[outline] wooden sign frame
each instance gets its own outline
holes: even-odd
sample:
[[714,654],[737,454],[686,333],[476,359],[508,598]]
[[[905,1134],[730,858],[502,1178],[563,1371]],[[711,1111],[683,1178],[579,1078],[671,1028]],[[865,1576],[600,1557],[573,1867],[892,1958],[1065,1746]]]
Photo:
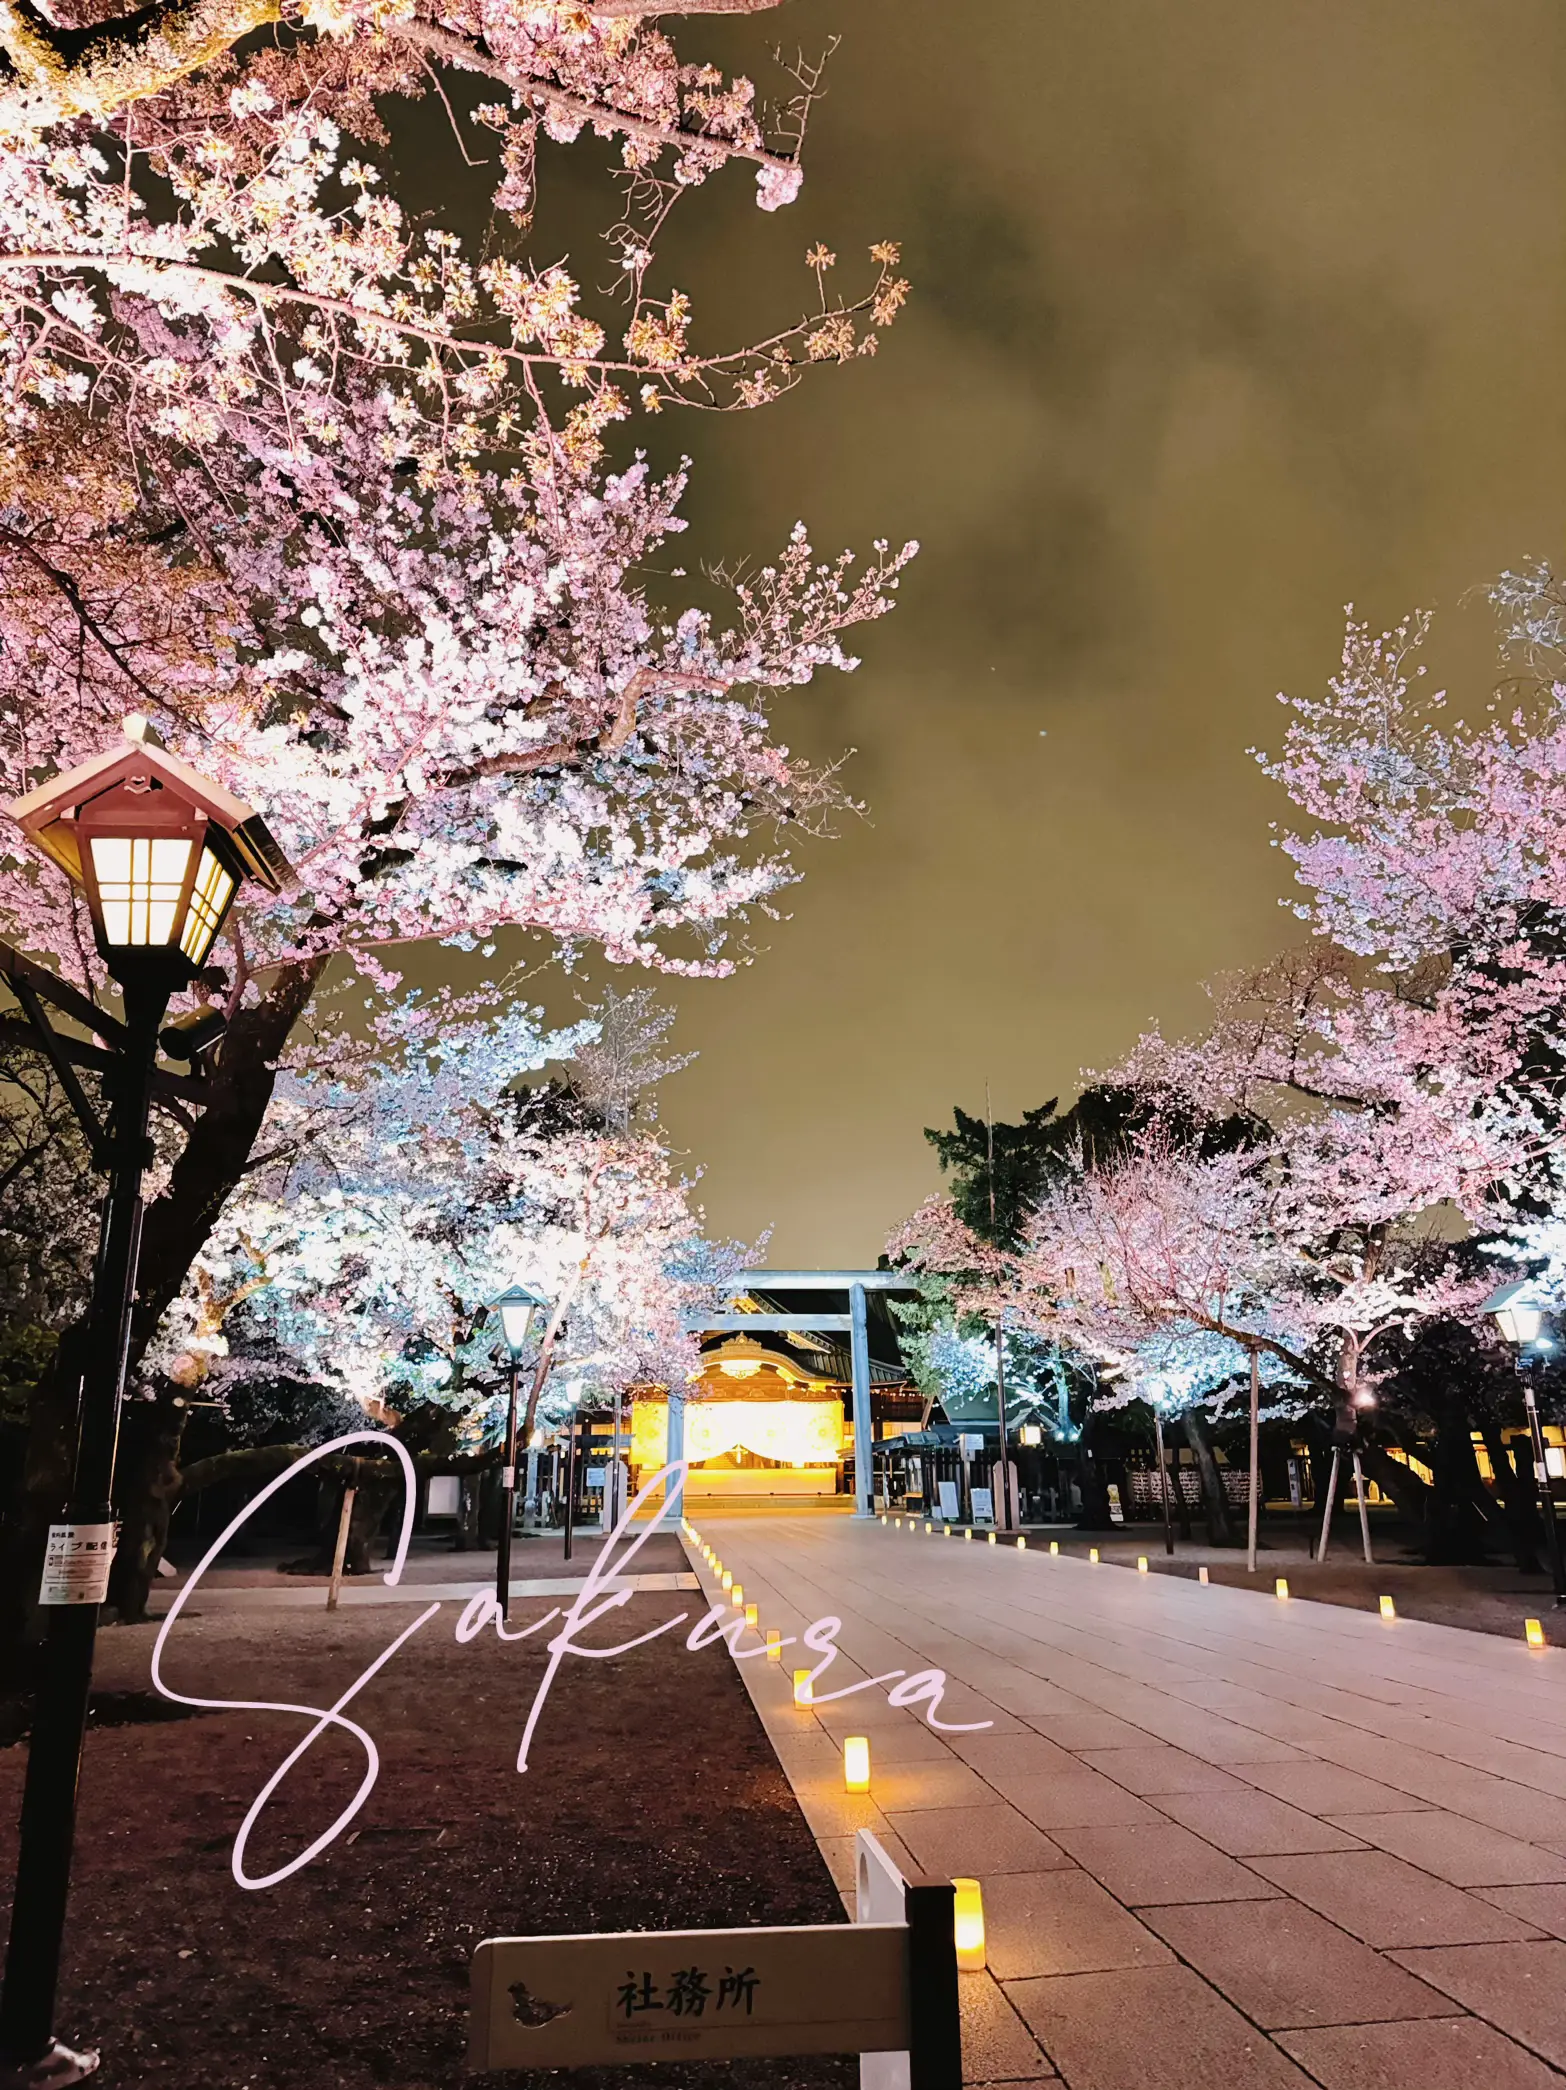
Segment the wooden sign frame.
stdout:
[[922,1877],[904,1880],[869,1831],[858,1835],[858,1919],[853,1924],[489,1939],[476,1947],[471,1966],[469,2071],[578,2067],[644,2061],[859,2052],[866,2090],[963,2090],[952,1882]]

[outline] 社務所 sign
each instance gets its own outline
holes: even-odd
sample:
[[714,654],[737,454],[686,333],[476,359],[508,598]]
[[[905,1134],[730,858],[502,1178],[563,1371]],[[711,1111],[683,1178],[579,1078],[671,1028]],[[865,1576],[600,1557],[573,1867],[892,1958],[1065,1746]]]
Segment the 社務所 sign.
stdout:
[[879,2052],[909,2046],[905,1925],[863,1924],[494,1939],[477,1947],[472,1968],[473,2003],[468,2060],[469,2070],[580,2067],[633,2060],[728,2059],[781,2054]]

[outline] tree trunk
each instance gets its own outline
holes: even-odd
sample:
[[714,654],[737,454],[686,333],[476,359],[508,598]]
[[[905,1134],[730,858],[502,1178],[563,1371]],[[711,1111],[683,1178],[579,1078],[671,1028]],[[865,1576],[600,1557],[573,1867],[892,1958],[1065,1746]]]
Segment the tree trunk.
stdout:
[[1186,1436],[1196,1459],[1205,1506],[1208,1542],[1214,1546],[1232,1546],[1235,1542],[1235,1536],[1211,1439],[1205,1421],[1195,1408],[1187,1408],[1182,1418]]
[[[1359,1447],[1361,1466],[1367,1480],[1373,1480],[1392,1501],[1421,1537],[1427,1533],[1436,1503],[1435,1491],[1405,1464],[1392,1458],[1383,1446],[1364,1441]],[[1352,1479],[1352,1461],[1346,1450],[1340,1466],[1340,1478]]]
[[1472,1421],[1460,1387],[1447,1384],[1433,1400],[1437,1432],[1432,1462],[1435,1489],[1426,1528],[1425,1557],[1430,1564],[1468,1564],[1482,1562],[1488,1557],[1488,1521],[1483,1509],[1486,1495],[1473,1448]]
[[1538,1546],[1543,1535],[1531,1481],[1523,1481],[1504,1446],[1498,1424],[1481,1418],[1480,1431],[1494,1472],[1517,1570],[1522,1573],[1540,1573]]
[[[275,1064],[327,960],[281,968],[257,1005],[234,1014],[202,1113],[172,1170],[168,1189],[146,1210],[129,1355],[134,1368],[249,1161],[275,1084]],[[24,1684],[36,1631],[36,1598],[48,1525],[61,1512],[70,1493],[85,1330],[80,1322],[66,1332],[33,1396],[22,1484],[0,1544],[0,1690],[13,1691]],[[122,1496],[121,1507],[138,1531],[156,1528],[159,1505]]]
[[184,1400],[165,1392],[156,1401],[128,1403],[123,1418],[114,1494],[122,1528],[109,1582],[108,1600],[124,1625],[144,1622],[152,1582],[167,1542],[171,1516],[183,1485],[178,1463],[182,1438],[191,1411]]

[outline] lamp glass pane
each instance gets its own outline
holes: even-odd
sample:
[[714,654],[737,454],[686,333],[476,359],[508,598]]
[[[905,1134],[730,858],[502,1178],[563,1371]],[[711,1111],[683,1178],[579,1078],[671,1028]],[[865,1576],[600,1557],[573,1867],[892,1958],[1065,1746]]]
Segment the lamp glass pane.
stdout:
[[192,893],[181,949],[195,965],[203,962],[220,927],[235,888],[235,880],[209,848],[203,848]]
[[134,837],[94,836],[91,843],[95,876],[99,890],[104,935],[110,946],[166,946],[174,936],[192,844],[186,837]]
[[504,1339],[512,1351],[520,1351],[525,1344],[533,1309],[529,1304],[518,1302],[507,1302],[502,1304],[500,1310]]

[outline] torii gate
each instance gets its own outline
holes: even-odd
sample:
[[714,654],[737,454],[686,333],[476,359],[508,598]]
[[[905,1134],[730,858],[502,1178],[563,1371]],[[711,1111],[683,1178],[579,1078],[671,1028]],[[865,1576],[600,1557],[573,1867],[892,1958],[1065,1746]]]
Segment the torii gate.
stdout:
[[[872,1517],[872,1420],[866,1296],[869,1291],[918,1293],[918,1282],[907,1274],[883,1270],[758,1270],[743,1271],[722,1295],[727,1301],[752,1292],[848,1292],[848,1313],[753,1313],[687,1317],[686,1328],[696,1334],[778,1332],[848,1333],[850,1341],[855,1458],[856,1517]],[[666,1457],[670,1462],[684,1458],[684,1395],[670,1392]],[[681,1489],[676,1490],[667,1507],[677,1513]]]

